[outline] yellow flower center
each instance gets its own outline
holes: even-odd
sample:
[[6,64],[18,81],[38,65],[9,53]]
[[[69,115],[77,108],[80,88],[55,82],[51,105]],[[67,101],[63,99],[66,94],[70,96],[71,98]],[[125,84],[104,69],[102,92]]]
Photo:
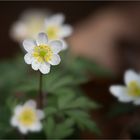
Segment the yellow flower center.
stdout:
[[58,35],[59,29],[57,26],[48,26],[46,32],[48,36],[48,38],[52,40],[53,39],[58,39]]
[[36,60],[37,58],[37,61],[41,62],[45,62],[43,61],[48,62],[50,60],[51,60],[53,53],[50,47],[46,45],[40,45],[34,48],[33,56]]
[[140,96],[140,87],[136,81],[131,81],[128,85],[128,90],[130,95],[135,96]]
[[19,118],[18,118],[20,123],[25,126],[29,126],[36,122],[37,119],[35,111],[31,108],[27,108],[29,107],[26,108],[25,107],[19,116]]

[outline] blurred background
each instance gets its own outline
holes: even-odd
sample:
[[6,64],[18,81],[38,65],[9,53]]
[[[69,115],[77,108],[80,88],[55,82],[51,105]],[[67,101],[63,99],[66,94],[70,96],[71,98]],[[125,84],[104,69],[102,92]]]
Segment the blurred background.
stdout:
[[[131,130],[133,123],[137,121],[134,114],[130,112],[125,114],[120,115],[111,119],[107,119],[106,115],[110,109],[113,103],[118,101],[114,97],[109,94],[108,87],[112,84],[123,83],[123,75],[124,71],[130,68],[135,70],[140,71],[140,66],[139,62],[140,56],[140,18],[140,2],[83,2],[73,2],[75,1],[67,2],[66,1],[60,2],[49,2],[45,1],[39,2],[35,1],[30,2],[24,1],[20,2],[0,2],[0,17],[1,21],[0,38],[1,43],[0,52],[0,56],[1,60],[14,57],[15,54],[21,50],[18,43],[12,40],[9,35],[9,31],[13,23],[18,19],[20,15],[24,10],[32,8],[43,9],[49,9],[55,13],[60,12],[65,14],[66,18],[66,23],[70,24],[74,27],[74,31],[71,37],[67,39],[70,44],[70,50],[76,55],[81,55],[94,61],[106,68],[110,70],[114,75],[113,77],[99,78],[93,75],[93,80],[85,85],[82,85],[82,88],[86,91],[88,96],[92,99],[96,100],[102,105],[101,109],[92,112],[92,115],[99,125],[99,126],[103,133],[101,138],[128,138],[132,131]],[[95,135],[86,132],[82,134],[81,138],[95,138]],[[131,129],[128,132],[128,126]]]

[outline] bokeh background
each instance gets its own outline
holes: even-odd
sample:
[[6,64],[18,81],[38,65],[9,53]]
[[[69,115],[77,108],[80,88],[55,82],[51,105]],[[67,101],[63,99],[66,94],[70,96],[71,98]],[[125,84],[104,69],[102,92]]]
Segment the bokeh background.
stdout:
[[[0,26],[1,24],[0,33],[0,60],[14,57],[17,52],[22,51],[18,43],[13,41],[9,35],[9,31],[13,23],[18,19],[20,15],[24,10],[32,8],[43,9],[49,9],[55,13],[60,12],[65,14],[66,18],[66,22],[71,24],[74,28],[73,35],[67,40],[70,44],[70,50],[76,55],[81,55],[94,61],[95,61],[111,71],[114,76],[103,78],[101,77],[99,78],[93,75],[93,80],[85,85],[82,85],[82,88],[86,91],[88,96],[93,99],[97,101],[103,106],[96,111],[92,112],[93,119],[96,120],[99,126],[103,133],[99,138],[128,138],[131,133],[127,128],[131,126],[132,123],[137,121],[139,109],[137,109],[137,115],[131,112],[123,114],[113,118],[109,119],[106,117],[113,103],[118,101],[109,93],[108,89],[111,84],[119,83],[123,83],[123,75],[124,71],[130,68],[135,70],[140,71],[140,61],[139,63],[140,55],[140,2],[83,2],[65,1],[61,2],[49,1],[50,2],[44,1],[40,2],[38,1],[32,2],[22,1],[20,2],[16,1],[14,2],[0,2]],[[96,137],[88,132],[86,132],[81,134],[83,138],[94,138]]]

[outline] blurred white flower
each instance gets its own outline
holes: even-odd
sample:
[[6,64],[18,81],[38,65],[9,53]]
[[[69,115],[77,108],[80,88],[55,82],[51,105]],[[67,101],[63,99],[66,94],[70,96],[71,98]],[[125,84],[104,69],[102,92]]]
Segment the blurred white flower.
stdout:
[[59,64],[61,60],[59,55],[58,54],[62,49],[63,47],[62,42],[58,40],[54,40],[48,41],[48,38],[46,34],[44,33],[39,33],[35,42],[35,40],[30,40],[28,39],[23,41],[23,46],[27,53],[24,58],[24,59],[27,64],[31,64],[32,68],[35,70],[40,70],[41,73],[46,74],[50,72],[50,65],[57,65]]
[[11,124],[13,127],[17,127],[22,134],[26,134],[30,131],[32,132],[36,132],[41,131],[42,127],[42,125],[41,121],[45,116],[43,111],[39,109],[36,108],[36,102],[32,100],[27,101],[24,105],[17,105],[14,110],[14,113],[11,119]]
[[64,40],[64,38],[65,38],[71,35],[72,31],[72,27],[70,25],[66,24],[64,24],[65,16],[62,14],[56,14],[51,16],[50,16],[46,18],[45,23],[45,32],[47,33],[48,37],[50,40],[57,39],[62,39],[63,43],[64,49],[67,48],[67,44]]
[[45,12],[47,11],[39,10],[35,10],[31,9],[26,11],[22,14],[20,19],[12,25],[12,27],[10,31],[10,36],[16,41],[20,43],[25,39],[28,38],[36,38],[37,34],[40,32],[45,32],[48,36],[49,40],[58,39],[60,39],[63,43],[63,49],[65,49],[67,48],[67,44],[64,39],[65,38],[71,35],[72,31],[72,27],[70,25],[66,24],[64,24],[65,16],[62,14],[55,14],[53,15],[49,14],[49,11]]
[[44,31],[44,23],[45,19],[47,16],[48,12],[44,10],[43,10],[32,9],[28,10],[24,12],[23,13],[20,17],[20,19],[12,25],[12,27],[10,31],[10,34],[11,38],[12,38],[16,41],[20,43],[25,39],[28,38],[35,38],[38,33]]
[[140,74],[138,74],[135,72],[131,70],[130,70],[126,71],[126,72],[124,76],[124,81],[126,85],[127,86],[115,85],[114,85],[110,87],[110,91],[114,96],[118,98],[119,101],[124,102],[132,102],[136,105],[139,105],[140,103]]

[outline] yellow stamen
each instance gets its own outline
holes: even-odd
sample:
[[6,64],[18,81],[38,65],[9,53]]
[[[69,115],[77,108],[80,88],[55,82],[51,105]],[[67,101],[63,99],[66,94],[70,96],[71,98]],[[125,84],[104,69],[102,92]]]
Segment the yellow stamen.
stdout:
[[19,118],[18,118],[20,123],[25,126],[29,126],[36,122],[37,118],[35,111],[31,108],[27,107],[26,109],[25,107],[19,116]]
[[136,81],[131,81],[128,86],[129,94],[135,96],[140,96],[140,87]]
[[41,62],[45,62],[43,61],[48,62],[50,60],[51,60],[53,53],[50,47],[46,45],[40,45],[34,48],[33,57],[37,59],[37,61]]
[[46,31],[49,39],[58,39],[58,35],[59,29],[57,26],[48,26]]

